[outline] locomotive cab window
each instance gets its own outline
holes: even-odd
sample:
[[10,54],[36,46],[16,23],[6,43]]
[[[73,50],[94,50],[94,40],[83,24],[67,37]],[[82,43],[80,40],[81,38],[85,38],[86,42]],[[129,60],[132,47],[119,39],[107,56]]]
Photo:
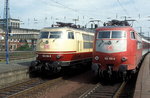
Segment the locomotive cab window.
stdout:
[[50,34],[49,38],[61,38],[61,36],[62,32],[54,31],[56,32],[50,32]]
[[63,32],[54,31],[56,32],[40,32],[40,38],[61,38],[61,33]]
[[74,39],[74,33],[72,32],[68,32],[68,39]]
[[132,30],[131,35],[131,39],[136,39],[135,36],[135,34]]
[[100,31],[98,34],[98,38],[97,36],[98,39],[107,38],[111,39],[111,38],[115,39],[113,38],[120,38],[118,39],[122,38],[126,38],[126,33],[123,31]]
[[110,38],[110,31],[100,31],[98,34],[98,39],[105,38]]
[[40,38],[48,38],[49,32],[40,32]]
[[125,38],[126,37],[126,33],[122,31],[112,31],[112,37],[110,38]]

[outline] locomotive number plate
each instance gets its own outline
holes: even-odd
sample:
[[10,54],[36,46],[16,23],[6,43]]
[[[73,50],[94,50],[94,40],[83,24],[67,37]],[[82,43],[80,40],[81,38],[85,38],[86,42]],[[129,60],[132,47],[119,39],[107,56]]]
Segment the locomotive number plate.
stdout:
[[115,60],[117,58],[111,57],[106,57],[103,59],[108,60]]
[[42,55],[42,57],[51,57],[51,55]]

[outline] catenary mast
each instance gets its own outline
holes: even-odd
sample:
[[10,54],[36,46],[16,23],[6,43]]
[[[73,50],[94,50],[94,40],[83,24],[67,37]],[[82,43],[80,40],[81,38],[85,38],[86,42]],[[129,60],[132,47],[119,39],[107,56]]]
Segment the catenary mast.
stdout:
[[5,44],[6,58],[6,64],[9,64],[9,46],[8,39],[9,25],[10,14],[9,9],[9,0],[5,0],[4,13],[4,27],[6,28],[5,31],[6,29],[5,34]]

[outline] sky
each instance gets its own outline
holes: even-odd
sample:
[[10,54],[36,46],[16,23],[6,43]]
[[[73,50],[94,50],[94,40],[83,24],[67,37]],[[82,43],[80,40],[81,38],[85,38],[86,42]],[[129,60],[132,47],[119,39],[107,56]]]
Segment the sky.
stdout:
[[[147,20],[150,20],[150,0],[9,0],[10,13],[10,17],[13,18],[22,20],[21,21],[21,26],[22,28],[41,29],[44,27],[48,27],[52,25],[54,23],[59,21],[60,22],[65,22],[74,23],[76,22],[72,20],[76,19],[80,20],[75,23],[84,26],[86,25],[88,26],[90,25],[90,21],[95,20],[100,20],[99,25],[102,26],[104,21],[105,22],[110,21],[110,20],[115,19],[124,20],[126,15],[128,20],[130,19],[134,19],[133,26],[137,31],[140,31],[140,27],[142,27],[142,31],[144,32],[144,35],[148,35],[148,33],[150,30],[150,21]],[[4,1],[6,0],[0,0],[0,18],[3,18],[4,10]]]

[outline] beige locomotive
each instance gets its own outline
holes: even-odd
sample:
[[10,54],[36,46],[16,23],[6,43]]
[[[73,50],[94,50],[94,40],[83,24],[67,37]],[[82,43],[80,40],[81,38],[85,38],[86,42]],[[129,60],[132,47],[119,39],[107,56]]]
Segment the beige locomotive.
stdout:
[[53,27],[51,28],[46,28],[42,29],[40,33],[40,37],[37,42],[37,47],[36,51],[37,55],[36,61],[31,65],[32,70],[36,70],[53,73],[59,72],[62,68],[73,66],[81,64],[87,64],[91,63],[92,59],[93,43],[93,41],[94,33],[90,31],[86,30],[69,27]]

